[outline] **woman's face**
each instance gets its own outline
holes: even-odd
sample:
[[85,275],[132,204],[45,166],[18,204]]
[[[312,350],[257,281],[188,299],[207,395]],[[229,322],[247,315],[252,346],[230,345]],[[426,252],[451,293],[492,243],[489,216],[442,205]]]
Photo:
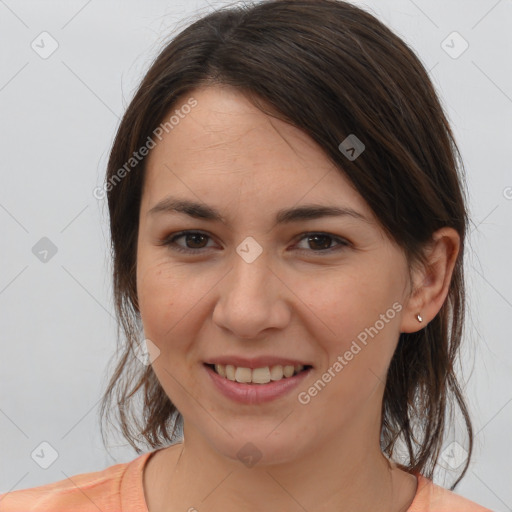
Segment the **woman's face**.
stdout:
[[[382,396],[387,369],[398,339],[409,287],[407,262],[401,250],[383,234],[367,204],[311,139],[294,127],[264,114],[233,88],[216,86],[194,90],[195,107],[179,110],[189,97],[175,107],[182,114],[149,154],[141,206],[137,256],[137,290],[145,338],[149,340],[154,370],[167,395],[184,417],[186,438],[198,435],[205,444],[233,459],[252,449],[263,462],[293,460],[340,438],[352,444],[378,442]],[[232,362],[238,357],[240,367],[261,368],[253,374],[265,380],[277,361],[309,365],[311,370],[267,384],[231,383],[212,373],[205,363]],[[197,207],[172,211],[172,201],[196,203]],[[243,380],[254,373],[235,369],[236,378]],[[199,209],[218,213],[219,219],[205,218]],[[323,208],[340,209],[337,215],[320,214]],[[276,397],[275,390],[293,382],[292,386]],[[274,367],[272,375],[278,379],[280,370]]]

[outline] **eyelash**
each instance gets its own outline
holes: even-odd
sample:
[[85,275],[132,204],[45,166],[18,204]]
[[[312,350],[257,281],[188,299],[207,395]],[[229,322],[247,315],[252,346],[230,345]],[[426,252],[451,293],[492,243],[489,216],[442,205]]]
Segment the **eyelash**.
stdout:
[[[159,245],[167,246],[173,250],[178,252],[190,254],[197,254],[208,248],[190,249],[184,248],[176,245],[175,241],[180,238],[190,235],[202,235],[212,239],[208,234],[198,231],[183,231],[178,233],[167,236],[166,238],[160,241]],[[316,235],[329,238],[339,243],[338,247],[331,247],[326,249],[313,251],[315,250],[298,249],[301,251],[311,252],[320,254],[331,253],[342,249],[349,246],[349,242],[341,238],[328,233],[318,232],[307,232],[301,234],[297,244],[303,240]]]

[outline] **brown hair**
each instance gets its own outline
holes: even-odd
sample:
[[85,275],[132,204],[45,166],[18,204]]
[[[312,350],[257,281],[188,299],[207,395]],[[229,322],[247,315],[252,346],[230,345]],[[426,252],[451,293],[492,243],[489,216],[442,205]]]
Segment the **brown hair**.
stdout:
[[[139,454],[138,441],[157,449],[173,441],[181,416],[161,387],[150,365],[144,366],[132,356],[136,344],[140,343],[142,330],[136,291],[136,258],[139,208],[143,186],[145,159],[119,179],[119,171],[139,148],[143,147],[178,100],[200,86],[221,82],[241,89],[260,109],[296,126],[317,142],[338,169],[350,180],[378,218],[384,230],[404,251],[410,264],[423,263],[422,251],[435,230],[448,225],[458,232],[461,243],[447,298],[439,313],[424,328],[414,333],[402,333],[389,367],[382,407],[381,449],[391,457],[402,442],[408,451],[403,468],[432,478],[445,435],[448,407],[455,403],[462,413],[469,439],[468,458],[454,488],[468,469],[473,443],[473,433],[467,408],[453,368],[462,336],[465,304],[463,257],[467,220],[462,161],[449,125],[427,72],[407,44],[369,13],[346,2],[335,0],[268,0],[254,5],[223,8],[195,21],[166,45],[149,69],[123,117],[113,143],[106,176],[114,268],[113,281],[121,356],[104,395],[100,414],[109,416],[113,399],[123,435]],[[366,145],[363,154],[351,161],[337,147],[349,134],[354,134]],[[143,399],[143,406],[133,407],[136,396]]]

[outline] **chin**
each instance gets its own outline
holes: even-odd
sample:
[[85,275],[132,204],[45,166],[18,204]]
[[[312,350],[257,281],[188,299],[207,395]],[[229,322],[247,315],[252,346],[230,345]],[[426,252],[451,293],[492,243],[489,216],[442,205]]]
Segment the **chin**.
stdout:
[[275,422],[273,427],[268,429],[256,428],[242,428],[240,436],[228,429],[227,430],[233,434],[233,438],[223,430],[222,438],[210,439],[210,446],[221,456],[241,463],[247,467],[280,465],[292,462],[298,458],[303,456],[307,449],[299,440],[304,442],[304,434],[296,434],[283,430],[269,434],[276,425]]

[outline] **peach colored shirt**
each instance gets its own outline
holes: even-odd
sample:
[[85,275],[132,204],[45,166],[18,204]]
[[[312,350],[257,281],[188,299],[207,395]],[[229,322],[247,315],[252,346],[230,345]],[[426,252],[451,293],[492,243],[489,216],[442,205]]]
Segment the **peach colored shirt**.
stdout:
[[[143,469],[146,462],[154,452],[148,452],[127,463],[123,463],[111,466],[101,471],[79,474],[57,482],[32,488],[13,491],[0,495],[0,512],[99,512],[148,512],[143,489]],[[491,512],[490,510],[433,483],[422,475],[417,474],[418,484],[416,495],[407,512]]]

